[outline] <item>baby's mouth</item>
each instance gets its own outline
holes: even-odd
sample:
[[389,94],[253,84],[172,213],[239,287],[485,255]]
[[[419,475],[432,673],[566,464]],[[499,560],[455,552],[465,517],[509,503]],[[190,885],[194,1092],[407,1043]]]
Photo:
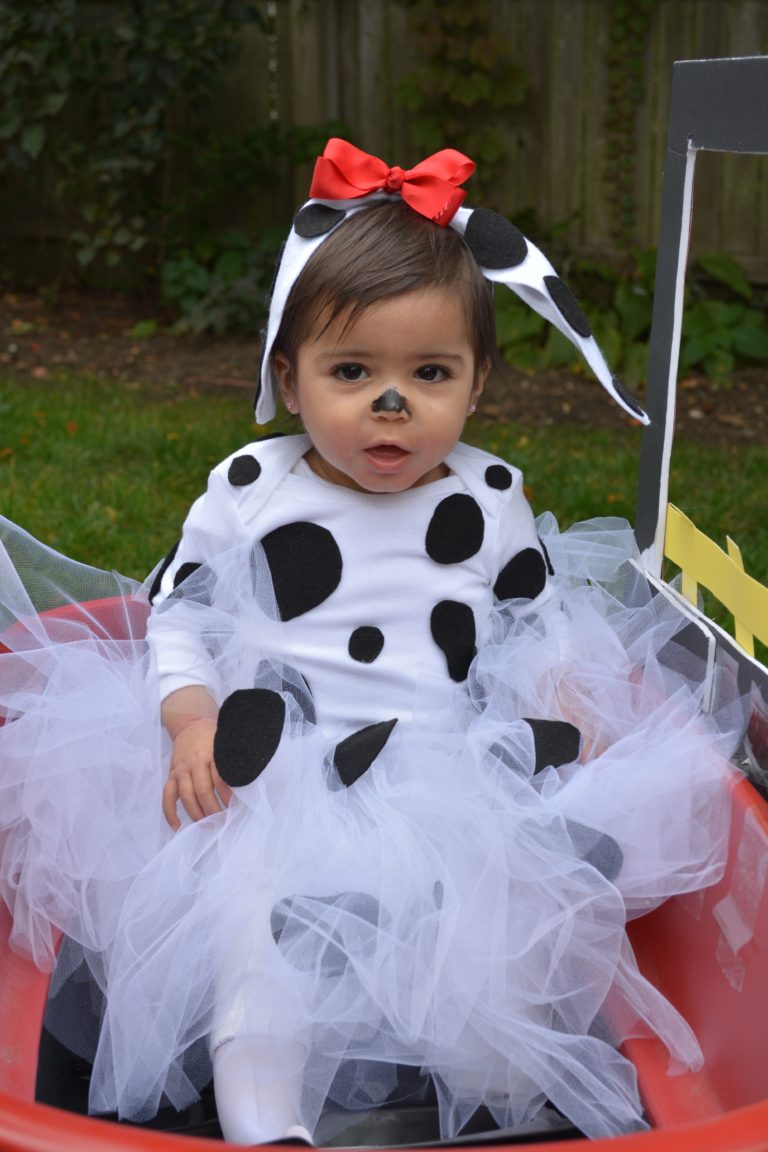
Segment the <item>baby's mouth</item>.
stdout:
[[378,444],[366,449],[366,453],[373,462],[380,464],[393,464],[401,462],[410,455],[408,450],[396,444],[386,443]]

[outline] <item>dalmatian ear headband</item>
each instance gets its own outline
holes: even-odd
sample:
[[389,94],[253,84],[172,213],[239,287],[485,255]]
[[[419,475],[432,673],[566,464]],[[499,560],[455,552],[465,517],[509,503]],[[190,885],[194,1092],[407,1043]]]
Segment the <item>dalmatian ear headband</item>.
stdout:
[[645,425],[650,422],[646,413],[617,377],[611,373],[578,302],[541,251],[504,217],[488,209],[462,208],[466,193],[459,187],[476,168],[472,160],[452,148],[436,153],[408,171],[393,167],[338,138],[332,138],[317,161],[310,190],[310,200],[298,211],[281,255],[274,282],[255,409],[257,422],[264,425],[275,416],[277,385],[270,358],[290,290],[311,255],[336,228],[351,215],[387,198],[400,197],[411,207],[440,226],[450,226],[462,236],[487,280],[505,285],[565,335],[582,354],[604,388],[628,414]]

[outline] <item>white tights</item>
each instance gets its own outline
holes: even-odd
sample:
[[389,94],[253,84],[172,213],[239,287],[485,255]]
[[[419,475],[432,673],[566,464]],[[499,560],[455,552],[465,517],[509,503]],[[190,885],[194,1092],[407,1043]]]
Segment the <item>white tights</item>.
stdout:
[[275,1047],[251,1037],[241,1037],[224,1042],[213,1053],[214,1086],[219,1121],[224,1139],[229,1142],[251,1145],[264,1143],[287,1136],[294,1136],[311,1142],[309,1134],[300,1125],[302,1074],[306,1056],[305,1048],[297,1044]]

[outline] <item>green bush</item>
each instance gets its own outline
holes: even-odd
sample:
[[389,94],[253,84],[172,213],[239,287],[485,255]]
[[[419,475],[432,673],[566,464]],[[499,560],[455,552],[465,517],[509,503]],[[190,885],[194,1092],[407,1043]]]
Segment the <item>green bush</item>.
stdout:
[[245,217],[258,195],[286,184],[294,167],[314,157],[329,134],[344,128],[337,124],[285,128],[271,121],[235,135],[216,124],[210,110],[240,49],[244,26],[255,25],[266,37],[271,17],[265,5],[254,0],[117,0],[105,5],[81,0],[52,0],[30,4],[0,0],[0,173],[23,189],[51,188],[50,210],[75,223],[69,234],[68,279],[104,277],[104,269],[116,269],[135,286],[156,288],[161,279],[165,299],[177,303],[195,331],[243,324],[263,308],[264,289],[270,282],[274,240],[260,232],[249,237],[254,253],[245,259],[242,244],[210,230],[222,202],[238,196]]

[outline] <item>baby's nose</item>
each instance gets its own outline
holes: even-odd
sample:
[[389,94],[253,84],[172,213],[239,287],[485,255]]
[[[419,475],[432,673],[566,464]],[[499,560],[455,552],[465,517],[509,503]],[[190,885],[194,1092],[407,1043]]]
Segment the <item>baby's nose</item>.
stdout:
[[410,415],[410,410],[407,399],[399,393],[396,388],[390,387],[372,403],[371,409],[374,414],[383,414],[387,416],[399,417],[401,414]]

